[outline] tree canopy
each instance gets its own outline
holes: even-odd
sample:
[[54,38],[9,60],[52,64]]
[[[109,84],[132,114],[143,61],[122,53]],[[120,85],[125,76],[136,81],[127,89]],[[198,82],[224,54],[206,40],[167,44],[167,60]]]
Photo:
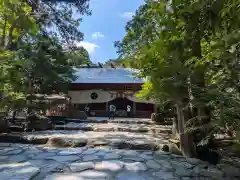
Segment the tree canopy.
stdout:
[[[116,42],[115,45],[121,58],[131,66],[139,68],[141,72],[140,76],[150,76],[150,81],[145,83],[139,97],[150,97],[160,103],[167,102],[173,102],[176,107],[176,111],[178,115],[178,121],[181,145],[184,154],[188,156],[192,155],[189,149],[185,149],[183,141],[187,139],[181,135],[186,134],[186,126],[190,124],[192,129],[198,129],[210,123],[215,127],[224,127],[231,124],[235,130],[239,130],[239,70],[239,27],[240,1],[216,0],[210,1],[206,0],[164,1],[146,0],[144,5],[140,6],[132,20],[126,24],[127,35],[120,42]],[[197,141],[198,145],[205,140]],[[187,109],[188,113],[184,113]]]
[[25,94],[34,93],[49,93],[53,92],[64,91],[67,86],[64,86],[74,79],[72,66],[69,62],[69,58],[73,58],[78,65],[82,63],[89,62],[89,56],[85,49],[81,48],[77,49],[65,49],[69,46],[72,46],[78,42],[83,40],[83,33],[78,29],[83,16],[92,14],[89,8],[89,0],[79,0],[70,2],[58,1],[36,0],[0,0],[0,56],[1,60],[0,71],[0,77],[1,81],[0,86],[1,107],[5,106],[6,99],[16,99],[23,98]]
[[91,65],[93,64],[91,60],[90,59],[89,54],[86,49],[83,48],[85,47],[74,47],[76,48],[71,48],[69,51],[68,60],[70,65],[72,66],[79,67],[81,65]]

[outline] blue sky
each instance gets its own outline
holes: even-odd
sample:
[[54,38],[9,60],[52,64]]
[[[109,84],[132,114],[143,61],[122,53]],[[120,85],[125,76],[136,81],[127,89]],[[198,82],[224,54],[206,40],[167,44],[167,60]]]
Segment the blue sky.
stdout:
[[84,33],[84,41],[78,44],[81,45],[87,49],[93,62],[104,62],[108,60],[117,58],[116,50],[114,47],[114,41],[120,40],[124,37],[125,33],[125,26],[135,12],[138,7],[144,3],[144,0],[90,0],[90,8],[92,11],[92,15],[87,17],[83,17],[83,21],[80,26],[80,30]]

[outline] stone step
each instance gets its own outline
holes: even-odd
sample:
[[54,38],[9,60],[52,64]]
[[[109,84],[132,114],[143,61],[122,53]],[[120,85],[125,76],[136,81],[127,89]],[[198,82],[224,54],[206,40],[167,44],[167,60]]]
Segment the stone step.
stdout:
[[[22,136],[18,135],[20,136],[15,135],[13,136],[8,135],[10,136],[4,136],[5,140],[2,139],[2,136],[0,136],[0,142],[9,143],[30,144],[37,144],[42,145],[46,144],[47,146],[49,145],[52,147],[82,147],[86,146],[91,147],[108,147],[114,149],[121,149],[142,150],[149,150],[156,151],[160,149],[161,148],[157,143],[153,142],[133,141],[120,141],[122,140],[116,141],[111,141],[102,139],[102,140],[97,139],[97,140],[90,139],[90,140],[81,139],[75,140],[69,140],[69,138],[66,142],[64,139],[53,138],[55,139],[47,138],[29,138]],[[60,144],[59,144],[51,141],[58,141],[65,142]]]
[[122,124],[135,124],[150,125],[172,125],[172,122],[168,121],[163,122],[165,123],[159,124],[154,122],[150,120],[148,121],[135,121],[121,120],[120,121],[116,120],[112,121],[112,120],[107,121],[111,123]]
[[81,119],[66,119],[64,120],[66,124],[67,123],[71,122],[78,123],[108,123],[108,119],[107,118],[105,119],[99,119],[101,120],[95,119],[90,119],[92,118],[88,119],[85,119],[87,120]]
[[91,147],[108,147],[114,149],[120,149],[143,150],[151,150],[155,151],[161,149],[165,142],[164,141],[152,140],[144,137],[125,137],[125,138],[120,136],[118,137],[113,137],[112,135],[108,135],[98,138],[100,137],[93,137],[90,135],[87,137],[85,136],[77,138],[70,135],[66,137],[64,134],[60,137],[61,136],[34,136],[25,134],[15,134],[13,135],[7,134],[5,135],[0,135],[0,142],[8,143],[31,144],[36,144],[48,146],[53,147],[86,147],[84,146]]
[[155,123],[149,119],[145,120],[135,120],[121,119],[117,119],[113,120],[109,120],[108,122],[122,124],[143,124],[150,125],[154,125]]
[[55,126],[55,130],[75,130],[86,131],[105,132],[125,132],[144,133],[169,133],[167,134],[171,133],[171,126],[153,125],[149,125],[125,124],[121,124],[111,123],[113,122],[105,124],[105,123],[100,124],[102,123],[95,124],[93,123],[70,123],[63,125],[57,125]]
[[15,134],[0,134],[0,142],[9,143],[13,143],[30,144],[46,144],[48,140],[48,138],[40,137],[42,138],[30,138],[17,133],[13,133]]
[[107,128],[100,127],[102,128],[94,127],[85,126],[79,127],[70,127],[62,125],[56,125],[55,128],[55,130],[75,130],[88,131],[105,132],[133,132],[146,133],[150,131],[152,131],[148,128],[134,128],[136,129],[128,128],[120,128],[122,127],[114,128],[109,128],[105,127]]
[[82,123],[108,123],[108,122],[112,123],[129,124],[140,124],[153,125],[157,123],[154,122],[150,120],[152,119],[147,119],[131,118],[117,118],[113,120],[109,120],[108,118],[101,118],[89,117],[89,118],[85,120],[83,119],[68,119],[70,118],[65,119],[66,124],[67,123],[69,122]]

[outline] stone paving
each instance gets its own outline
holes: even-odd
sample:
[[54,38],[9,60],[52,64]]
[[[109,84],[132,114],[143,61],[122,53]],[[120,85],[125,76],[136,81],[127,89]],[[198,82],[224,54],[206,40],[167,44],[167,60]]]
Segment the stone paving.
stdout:
[[109,120],[108,117],[87,117],[89,118],[85,120],[81,119],[80,120],[78,119],[70,119],[68,120],[72,120],[76,122],[84,122],[88,123],[95,122],[103,122],[108,123],[106,122],[118,123],[133,124],[131,123],[138,124],[151,124],[155,123],[153,122],[148,118],[129,118],[121,117],[117,117],[113,120]]
[[160,150],[164,144],[168,144],[169,134],[163,133],[148,133],[126,132],[112,132],[104,131],[100,132],[92,131],[76,131],[60,130],[56,130],[54,131],[49,131],[33,132],[23,133],[24,137],[28,138],[29,139],[34,138],[38,139],[51,138],[59,138],[63,139],[67,141],[85,141],[89,145],[98,146],[102,146],[102,145],[106,146],[117,147],[123,143],[128,143],[131,147],[136,146],[141,147],[147,146],[151,149],[150,147],[158,147],[158,145]]
[[154,150],[161,149],[163,145],[168,144],[168,141],[171,135],[171,126],[158,125],[154,124],[144,124],[147,122],[153,122],[145,119],[139,119],[134,123],[126,124],[128,123],[118,123],[116,121],[129,122],[133,122],[133,119],[122,119],[120,118],[115,120],[116,122],[112,122],[104,123],[69,123],[65,125],[58,125],[56,127],[64,130],[39,131],[33,132],[22,133],[23,137],[30,139],[42,139],[59,138],[63,139],[67,141],[79,141],[84,142],[90,146],[96,147],[97,146],[108,146],[114,148],[121,148],[139,150]]
[[[45,138],[50,139],[59,138],[65,141],[83,142],[84,147],[78,148],[66,148],[48,147],[52,144],[35,145],[0,143],[0,179],[9,180],[222,180],[235,180],[240,179],[240,167],[236,167],[238,163],[228,164],[221,163],[216,166],[211,165],[197,159],[186,159],[180,156],[156,150],[154,147],[149,149],[156,151],[145,150],[152,146],[158,146],[168,144],[168,140],[171,132],[171,126],[167,126],[155,125],[152,121],[145,119],[123,119],[119,118],[113,121],[107,122],[103,119],[99,118],[90,122],[74,123],[69,123],[64,126],[58,126],[61,130],[21,133],[15,133],[15,135],[19,135],[27,139],[35,139],[40,140]],[[129,142],[122,147],[123,142]],[[135,149],[142,149],[141,151]]]
[[113,132],[117,131],[130,132],[138,132],[142,133],[155,132],[163,132],[161,133],[170,132],[171,134],[171,126],[158,125],[152,124],[138,124],[134,123],[130,124],[122,123],[108,122],[106,127],[106,123],[68,123],[65,125],[56,125],[55,129],[68,130],[74,130],[93,131],[104,131]]
[[87,148],[88,147],[78,148],[52,148],[41,146],[14,144],[0,143],[0,178],[6,180],[219,180],[223,179],[230,180],[236,180],[240,178],[239,169],[230,165],[226,166],[222,165],[214,166],[196,159],[186,159],[181,156],[179,156],[163,152],[142,151],[128,150]]

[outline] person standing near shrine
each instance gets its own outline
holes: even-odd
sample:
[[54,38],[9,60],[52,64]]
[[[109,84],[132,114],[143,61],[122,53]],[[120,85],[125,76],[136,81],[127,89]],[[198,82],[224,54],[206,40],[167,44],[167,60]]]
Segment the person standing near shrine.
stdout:
[[114,105],[110,104],[109,109],[109,119],[115,119],[115,115],[116,107]]
[[90,111],[89,113],[90,109],[90,108],[88,104],[85,106],[85,112],[87,115],[88,117],[90,115]]
[[127,117],[131,117],[131,106],[129,105],[127,105]]

